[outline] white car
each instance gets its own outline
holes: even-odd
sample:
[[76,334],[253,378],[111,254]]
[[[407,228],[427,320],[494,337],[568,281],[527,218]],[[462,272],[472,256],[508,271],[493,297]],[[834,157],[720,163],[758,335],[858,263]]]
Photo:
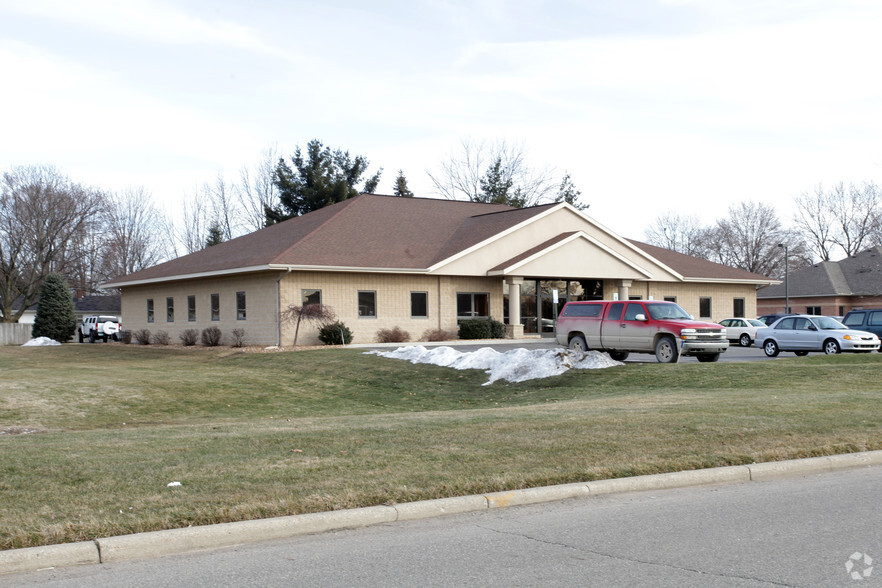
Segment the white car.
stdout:
[[850,329],[832,318],[824,316],[804,315],[785,316],[768,327],[757,330],[755,345],[763,350],[768,357],[776,357],[780,351],[792,351],[798,356],[803,356],[812,351],[828,354],[836,354],[842,352],[861,352],[866,353],[880,350],[880,338],[873,333]]
[[726,328],[727,339],[732,342],[737,341],[741,347],[750,347],[756,339],[756,333],[757,329],[766,327],[767,325],[761,321],[756,319],[738,318],[728,318],[718,322]]

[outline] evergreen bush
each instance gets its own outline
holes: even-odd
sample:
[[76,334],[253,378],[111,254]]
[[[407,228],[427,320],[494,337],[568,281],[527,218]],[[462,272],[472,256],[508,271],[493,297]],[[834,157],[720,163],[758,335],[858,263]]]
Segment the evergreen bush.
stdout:
[[351,343],[353,336],[351,330],[341,321],[325,324],[320,328],[318,337],[321,342],[326,345],[338,345]]
[[505,338],[505,327],[502,323],[491,318],[476,318],[474,319],[467,319],[459,321],[459,338],[464,340],[469,339],[480,339]]
[[32,338],[47,337],[61,343],[68,341],[75,334],[77,321],[74,309],[74,303],[68,284],[60,274],[51,273],[44,280],[42,285],[34,322],[32,329]]

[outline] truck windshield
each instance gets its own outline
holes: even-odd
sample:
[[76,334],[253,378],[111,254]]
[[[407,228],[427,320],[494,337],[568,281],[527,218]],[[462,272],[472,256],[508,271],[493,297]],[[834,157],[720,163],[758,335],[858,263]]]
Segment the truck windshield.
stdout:
[[652,319],[658,320],[667,319],[689,319],[691,318],[685,310],[675,303],[658,303],[646,302],[645,305]]

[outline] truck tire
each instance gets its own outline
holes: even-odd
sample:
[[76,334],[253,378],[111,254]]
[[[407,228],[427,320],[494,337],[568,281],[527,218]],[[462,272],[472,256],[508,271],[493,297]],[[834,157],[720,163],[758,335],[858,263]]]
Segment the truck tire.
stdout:
[[718,362],[720,355],[719,353],[713,353],[711,354],[703,354],[697,355],[698,362]]
[[616,361],[625,361],[629,355],[630,352],[626,351],[608,351],[610,358]]
[[105,333],[104,332],[101,336],[102,340],[103,343],[107,343],[108,339],[108,335]]
[[570,341],[568,346],[570,350],[576,351],[584,353],[588,350],[587,344],[585,340],[582,336],[574,336]]
[[655,354],[659,363],[672,363],[676,362],[679,356],[679,351],[673,338],[669,336],[666,336],[659,339],[655,347]]
[[94,330],[89,332],[89,343],[95,343],[96,339],[95,332]]
[[84,339],[82,331],[78,329],[77,333],[78,335],[78,341],[79,343],[83,343],[84,341]]

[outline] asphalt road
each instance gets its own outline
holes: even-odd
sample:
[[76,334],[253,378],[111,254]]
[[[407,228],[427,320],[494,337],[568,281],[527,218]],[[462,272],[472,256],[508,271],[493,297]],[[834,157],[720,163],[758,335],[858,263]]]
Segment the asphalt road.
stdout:
[[595,586],[613,587],[652,586],[700,587],[733,586],[882,586],[882,566],[870,562],[882,562],[882,466],[740,484],[612,495],[488,511],[309,536],[207,552],[148,560],[50,570],[0,578],[2,586],[114,587],[119,586]]

